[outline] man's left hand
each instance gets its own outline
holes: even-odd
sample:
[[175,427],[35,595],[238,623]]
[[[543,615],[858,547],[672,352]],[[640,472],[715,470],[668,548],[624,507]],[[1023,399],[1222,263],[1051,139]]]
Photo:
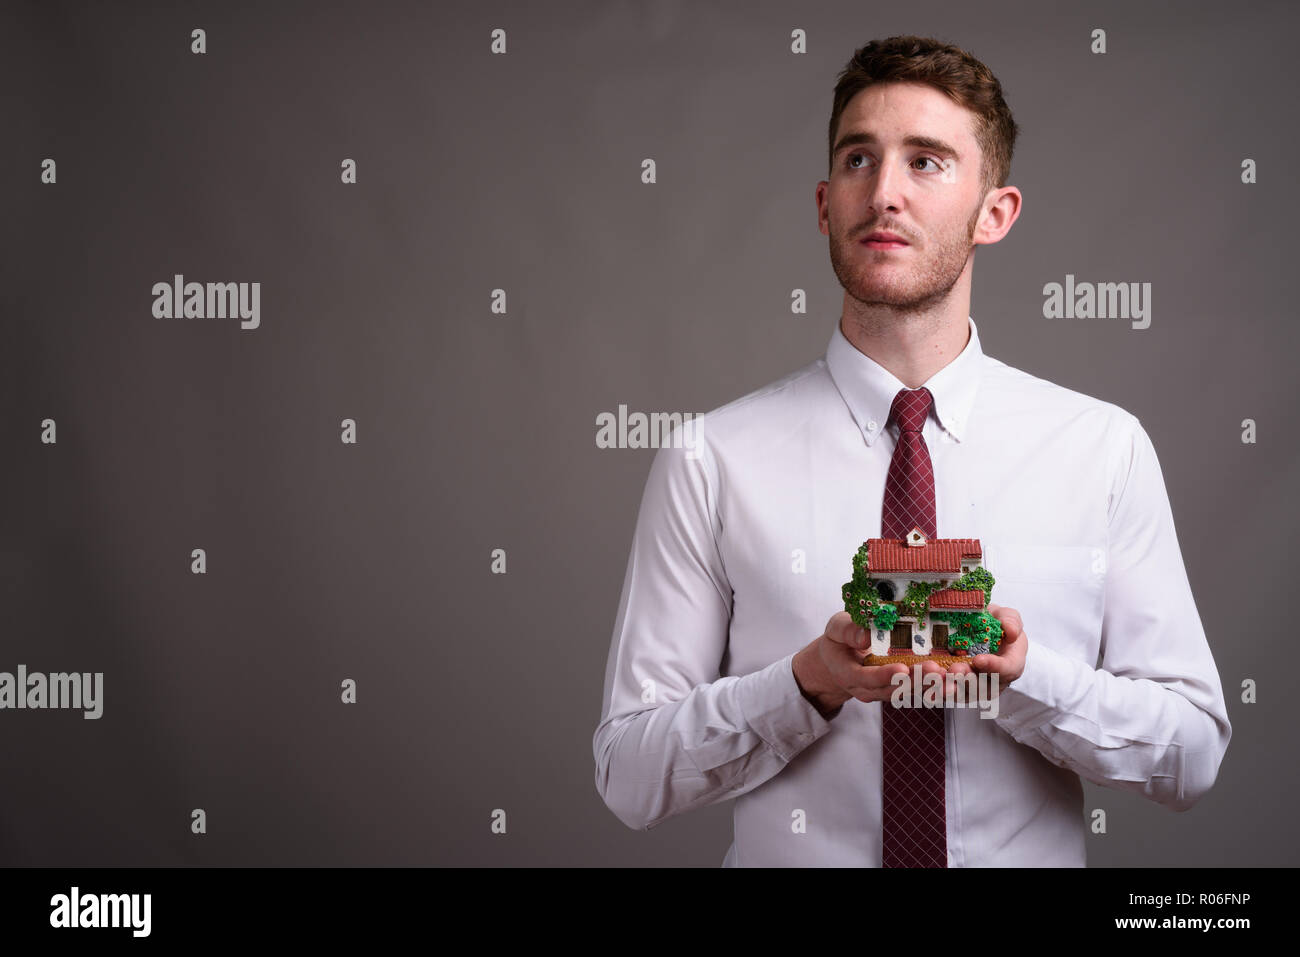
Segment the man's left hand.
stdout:
[[1004,687],[1019,678],[1024,671],[1027,649],[1027,638],[1024,633],[1021,616],[1016,609],[990,603],[986,611],[1001,623],[1003,634],[998,653],[984,653],[974,656],[971,660],[973,670],[998,675],[999,686]]

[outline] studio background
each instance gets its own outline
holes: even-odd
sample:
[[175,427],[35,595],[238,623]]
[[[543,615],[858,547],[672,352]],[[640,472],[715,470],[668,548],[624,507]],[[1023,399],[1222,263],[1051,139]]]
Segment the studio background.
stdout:
[[[1234,732],[1215,788],[1186,814],[1086,783],[1086,808],[1107,811],[1107,834],[1089,834],[1089,865],[1296,865],[1300,833],[1294,809],[1289,561],[1296,541],[1295,239],[1294,9],[1283,2],[1043,5],[947,1],[922,6],[849,3],[314,3],[4,4],[2,29],[3,365],[0,670],[104,672],[102,718],[55,710],[0,710],[0,865],[720,865],[732,837],[730,801],[634,833],[618,821],[595,792],[592,746],[609,643],[651,449],[596,447],[600,412],[708,412],[822,355],[842,305],[815,209],[835,77],[857,46],[894,33],[933,35],[966,48],[995,71],[1022,131],[1010,176],[1026,202],[1006,240],[976,252],[971,312],[990,356],[1136,414],[1158,451],[1188,572],[1223,685]],[[179,273],[189,282],[260,282],[260,326],[245,330],[236,319],[155,319],[151,287]],[[1152,322],[1043,318],[1044,284],[1077,281],[1151,283]],[[1243,680],[1257,681],[1258,703],[1241,702]],[[1258,163],[1258,183],[1242,183],[1243,160]],[[793,290],[807,292],[807,314],[791,312]],[[356,443],[341,442],[343,419],[356,421]],[[1242,442],[1243,419],[1256,420],[1257,442]],[[356,704],[340,701],[344,680],[356,681]]]

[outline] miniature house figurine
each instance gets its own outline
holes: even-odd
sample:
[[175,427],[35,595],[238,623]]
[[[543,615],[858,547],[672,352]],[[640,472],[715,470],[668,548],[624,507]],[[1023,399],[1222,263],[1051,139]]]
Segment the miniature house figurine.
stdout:
[[1002,632],[1000,622],[986,611],[995,579],[981,564],[982,551],[979,539],[927,539],[920,529],[914,526],[904,539],[868,539],[855,554],[852,580],[844,585],[845,608],[856,623],[871,634],[870,652],[863,664],[913,663],[929,659],[945,666],[962,657],[998,650]]

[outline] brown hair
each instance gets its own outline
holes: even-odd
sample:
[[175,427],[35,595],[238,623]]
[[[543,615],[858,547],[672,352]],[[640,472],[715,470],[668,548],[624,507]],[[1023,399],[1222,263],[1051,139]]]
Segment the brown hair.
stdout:
[[907,35],[872,41],[855,52],[837,80],[828,134],[828,174],[832,166],[835,137],[842,113],[851,99],[869,86],[890,82],[916,82],[934,87],[976,115],[973,130],[981,151],[981,194],[1006,185],[1018,128],[1004,99],[1000,82],[984,64],[962,49],[935,39]]

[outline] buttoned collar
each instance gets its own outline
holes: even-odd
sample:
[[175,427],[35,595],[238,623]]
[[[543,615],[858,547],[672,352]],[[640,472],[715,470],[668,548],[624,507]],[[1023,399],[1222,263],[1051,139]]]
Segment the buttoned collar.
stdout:
[[[832,378],[869,446],[885,431],[893,401],[899,390],[908,388],[891,373],[848,341],[837,322],[828,347],[825,360]],[[976,325],[968,315],[969,339],[962,353],[924,382],[934,399],[932,411],[941,427],[959,441],[965,437],[983,366],[983,356]]]

